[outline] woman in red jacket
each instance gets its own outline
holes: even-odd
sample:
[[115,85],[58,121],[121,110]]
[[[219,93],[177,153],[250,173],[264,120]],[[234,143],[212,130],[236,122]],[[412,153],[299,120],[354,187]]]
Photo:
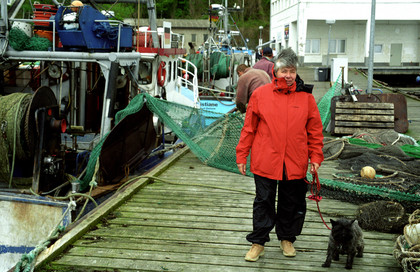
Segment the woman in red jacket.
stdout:
[[[296,73],[298,58],[291,48],[282,51],[275,62],[273,70],[275,76],[272,82],[256,89],[249,102],[239,142],[236,148],[237,164],[239,171],[245,176],[247,159],[251,150],[251,159],[250,170],[254,175],[256,190],[256,195],[253,206],[253,231],[245,237],[253,245],[244,258],[248,261],[255,261],[264,254],[264,244],[270,240],[269,233],[274,227],[284,255],[293,258],[296,254],[293,243],[301,232],[306,214],[306,198],[307,186],[305,179],[309,163],[311,174],[316,173],[324,158],[322,150],[323,144],[322,124],[316,102],[309,86],[304,84]],[[276,191],[278,195],[277,212],[275,205]]]

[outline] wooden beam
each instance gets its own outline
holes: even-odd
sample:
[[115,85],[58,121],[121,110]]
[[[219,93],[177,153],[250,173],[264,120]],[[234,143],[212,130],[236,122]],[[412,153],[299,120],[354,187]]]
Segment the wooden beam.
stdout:
[[394,121],[394,116],[386,115],[385,116],[379,115],[336,115],[335,120],[338,121],[353,121],[357,122],[358,121],[377,122],[388,122],[393,123]]
[[[356,109],[350,108],[352,109],[340,108],[336,108],[336,114],[365,114],[366,110],[367,109]],[[369,113],[371,114],[386,115],[394,115],[394,110],[392,109],[369,109]]]
[[345,135],[353,134],[357,132],[361,132],[374,133],[382,132],[390,129],[382,128],[384,129],[376,128],[366,128],[358,127],[360,128],[354,127],[337,127],[334,129],[334,133],[339,134],[347,134]]
[[344,108],[363,109],[394,109],[394,104],[392,103],[376,103],[356,102],[337,102],[336,105],[337,108]]

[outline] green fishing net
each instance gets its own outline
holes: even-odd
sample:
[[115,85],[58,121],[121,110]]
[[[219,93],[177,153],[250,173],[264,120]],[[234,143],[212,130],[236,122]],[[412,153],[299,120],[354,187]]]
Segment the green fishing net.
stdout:
[[[210,73],[212,78],[215,79],[225,78],[229,76],[230,65],[231,61],[231,56],[225,54],[217,51],[210,54]],[[197,74],[200,75],[203,73],[203,62],[205,62],[202,54],[190,54],[186,56],[186,59],[192,62],[198,69]],[[192,66],[188,69],[192,72]]]
[[[138,111],[145,105],[168,127],[182,140],[186,143],[195,155],[206,164],[218,168],[239,173],[237,169],[236,162],[235,150],[244,121],[244,114],[238,113],[224,114],[190,107],[155,98],[147,94],[138,94],[130,103],[126,108],[116,114],[116,124],[127,115],[132,114]],[[104,139],[93,149],[86,174],[81,181],[81,189],[86,189],[94,173],[96,161],[99,156],[102,144]]]
[[37,36],[32,37],[28,37],[24,31],[16,27],[11,29],[9,32],[9,43],[12,48],[19,51],[25,50],[40,51],[46,51],[52,46],[52,42],[45,38]]
[[[7,96],[7,99],[0,99],[0,131],[1,135],[0,140],[0,182],[9,182],[10,178],[10,167],[13,156],[17,159],[27,159],[30,155],[24,145],[25,140],[23,131],[24,125],[17,121],[23,120],[32,97],[30,94],[22,93],[14,93]],[[9,154],[13,154],[10,158]]]
[[328,132],[328,127],[331,120],[331,110],[330,112],[332,98],[335,96],[341,95],[341,88],[342,90],[341,81],[342,73],[340,72],[339,76],[333,85],[328,91],[320,100],[317,105],[319,110],[324,130]]

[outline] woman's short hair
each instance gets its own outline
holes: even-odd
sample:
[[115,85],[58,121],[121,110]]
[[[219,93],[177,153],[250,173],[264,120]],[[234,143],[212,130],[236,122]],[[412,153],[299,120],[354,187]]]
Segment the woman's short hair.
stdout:
[[274,60],[274,73],[277,73],[278,70],[285,67],[292,68],[297,68],[298,62],[298,58],[295,52],[290,48],[287,48],[283,50],[277,55],[275,62]]

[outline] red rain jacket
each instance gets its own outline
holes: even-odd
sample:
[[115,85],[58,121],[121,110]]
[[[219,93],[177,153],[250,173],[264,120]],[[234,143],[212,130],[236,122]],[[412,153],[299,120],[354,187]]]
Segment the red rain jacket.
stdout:
[[237,163],[246,164],[248,155],[251,149],[251,172],[264,177],[277,180],[283,180],[283,169],[285,165],[287,180],[300,179],[305,177],[308,170],[308,159],[321,165],[324,158],[322,150],[323,144],[322,122],[313,94],[299,90],[303,83],[300,79],[299,88],[296,92],[296,82],[288,87],[284,78],[275,78],[272,82],[256,89],[250,99],[247,110],[246,115],[239,142],[236,148]]

